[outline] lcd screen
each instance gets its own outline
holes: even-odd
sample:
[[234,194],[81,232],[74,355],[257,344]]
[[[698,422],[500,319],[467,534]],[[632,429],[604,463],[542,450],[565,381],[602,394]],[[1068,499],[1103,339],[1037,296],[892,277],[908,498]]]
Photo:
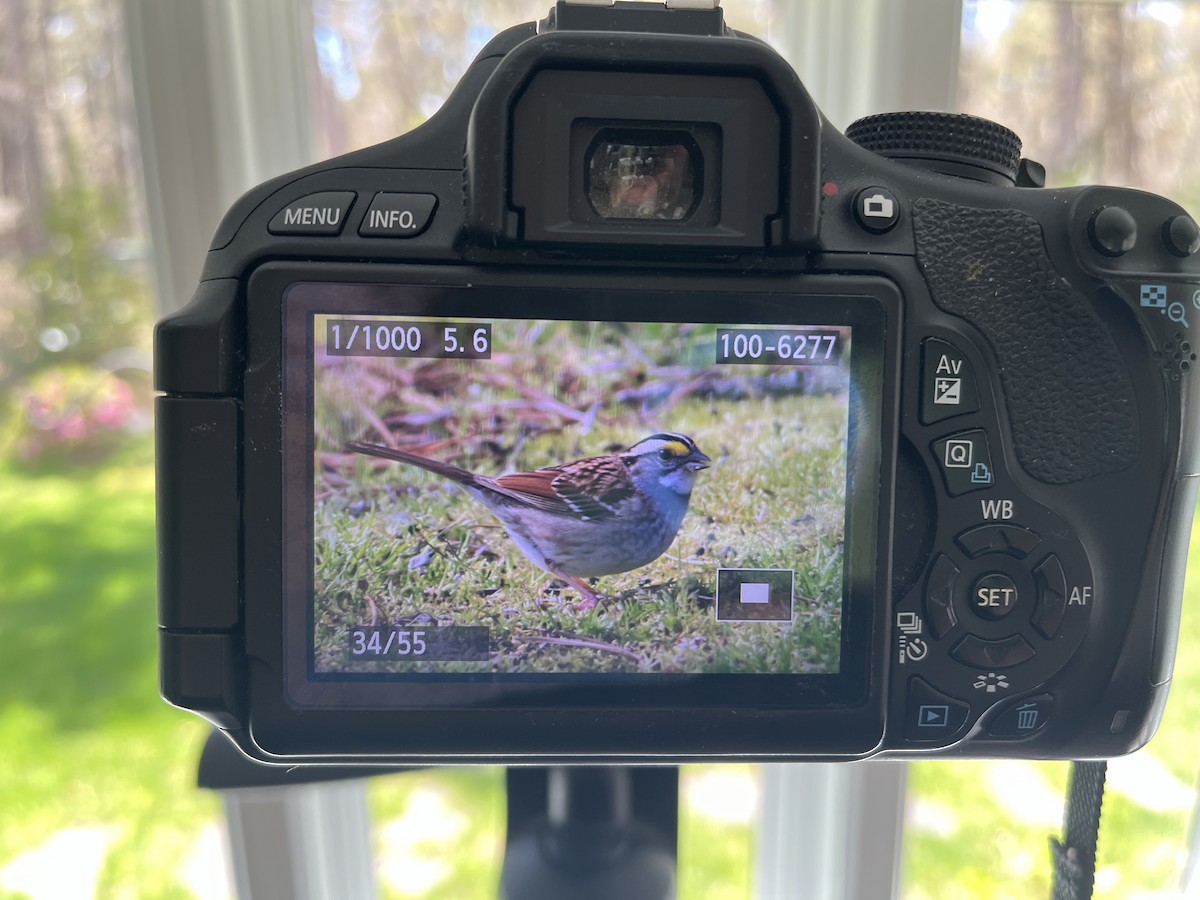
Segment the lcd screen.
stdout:
[[[879,455],[861,448],[863,357],[879,357],[879,328],[856,327],[842,300],[786,305],[777,298],[687,304],[709,321],[668,321],[645,313],[680,309],[680,298],[621,298],[529,290],[500,299],[493,290],[300,284],[288,291],[287,387],[289,472],[305,489],[289,491],[290,550],[307,578],[290,585],[289,616],[304,623],[306,679],[408,683],[619,684],[623,678],[664,685],[681,676],[837,678],[849,646],[844,626],[852,576],[847,544],[856,469]],[[587,318],[553,317],[568,301]]]

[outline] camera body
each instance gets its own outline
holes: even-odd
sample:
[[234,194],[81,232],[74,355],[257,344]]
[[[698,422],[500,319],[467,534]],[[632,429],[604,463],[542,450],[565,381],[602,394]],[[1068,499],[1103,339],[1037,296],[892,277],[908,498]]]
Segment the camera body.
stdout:
[[1118,756],[1148,741],[1165,705],[1174,654],[1199,461],[1190,323],[1200,318],[1200,231],[1176,203],[1115,186],[1048,189],[1010,131],[971,117],[910,113],[869,118],[837,133],[775,51],[724,26],[720,11],[627,2],[606,8],[559,3],[544,22],[508,29],[484,49],[440,112],[411,134],[275,179],[243,196],[217,228],[193,302],[157,326],[156,359],[161,680],[165,698],[210,719],[253,759],[281,764],[848,759],[887,754],[1072,758]]

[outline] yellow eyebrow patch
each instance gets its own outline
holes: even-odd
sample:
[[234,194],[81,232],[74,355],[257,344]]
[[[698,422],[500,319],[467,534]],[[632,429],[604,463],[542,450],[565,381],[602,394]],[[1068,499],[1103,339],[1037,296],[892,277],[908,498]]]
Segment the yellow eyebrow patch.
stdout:
[[665,444],[663,448],[667,450],[676,456],[686,456],[692,451],[683,443],[679,441],[672,441]]

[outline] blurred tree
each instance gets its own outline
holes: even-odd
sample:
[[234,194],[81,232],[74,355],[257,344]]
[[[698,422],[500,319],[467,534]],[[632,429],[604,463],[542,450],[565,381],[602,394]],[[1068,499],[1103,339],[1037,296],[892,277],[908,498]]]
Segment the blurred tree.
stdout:
[[1052,185],[1092,182],[1128,185],[1170,196],[1194,210],[1200,205],[1200,172],[1196,170],[1194,148],[1200,141],[1200,121],[1196,99],[1200,94],[1200,2],[1174,0],[1143,2],[1066,2],[1062,0],[966,0],[959,84],[959,109],[993,119],[1014,129],[1023,139],[1027,154],[1046,165]]
[[92,364],[105,353],[127,346],[147,346],[150,308],[146,274],[141,257],[145,250],[135,129],[132,120],[131,92],[124,52],[121,7],[117,0],[6,0],[0,7],[0,386],[9,385],[42,368],[69,361]]

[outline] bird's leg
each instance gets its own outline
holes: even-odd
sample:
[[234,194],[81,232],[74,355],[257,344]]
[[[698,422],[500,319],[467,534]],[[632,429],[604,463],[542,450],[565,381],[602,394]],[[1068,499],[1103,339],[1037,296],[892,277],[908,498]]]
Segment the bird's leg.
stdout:
[[595,607],[602,596],[593,590],[583,579],[567,575],[557,571],[552,571],[553,575],[577,590],[583,598],[577,609],[583,611],[589,610]]

